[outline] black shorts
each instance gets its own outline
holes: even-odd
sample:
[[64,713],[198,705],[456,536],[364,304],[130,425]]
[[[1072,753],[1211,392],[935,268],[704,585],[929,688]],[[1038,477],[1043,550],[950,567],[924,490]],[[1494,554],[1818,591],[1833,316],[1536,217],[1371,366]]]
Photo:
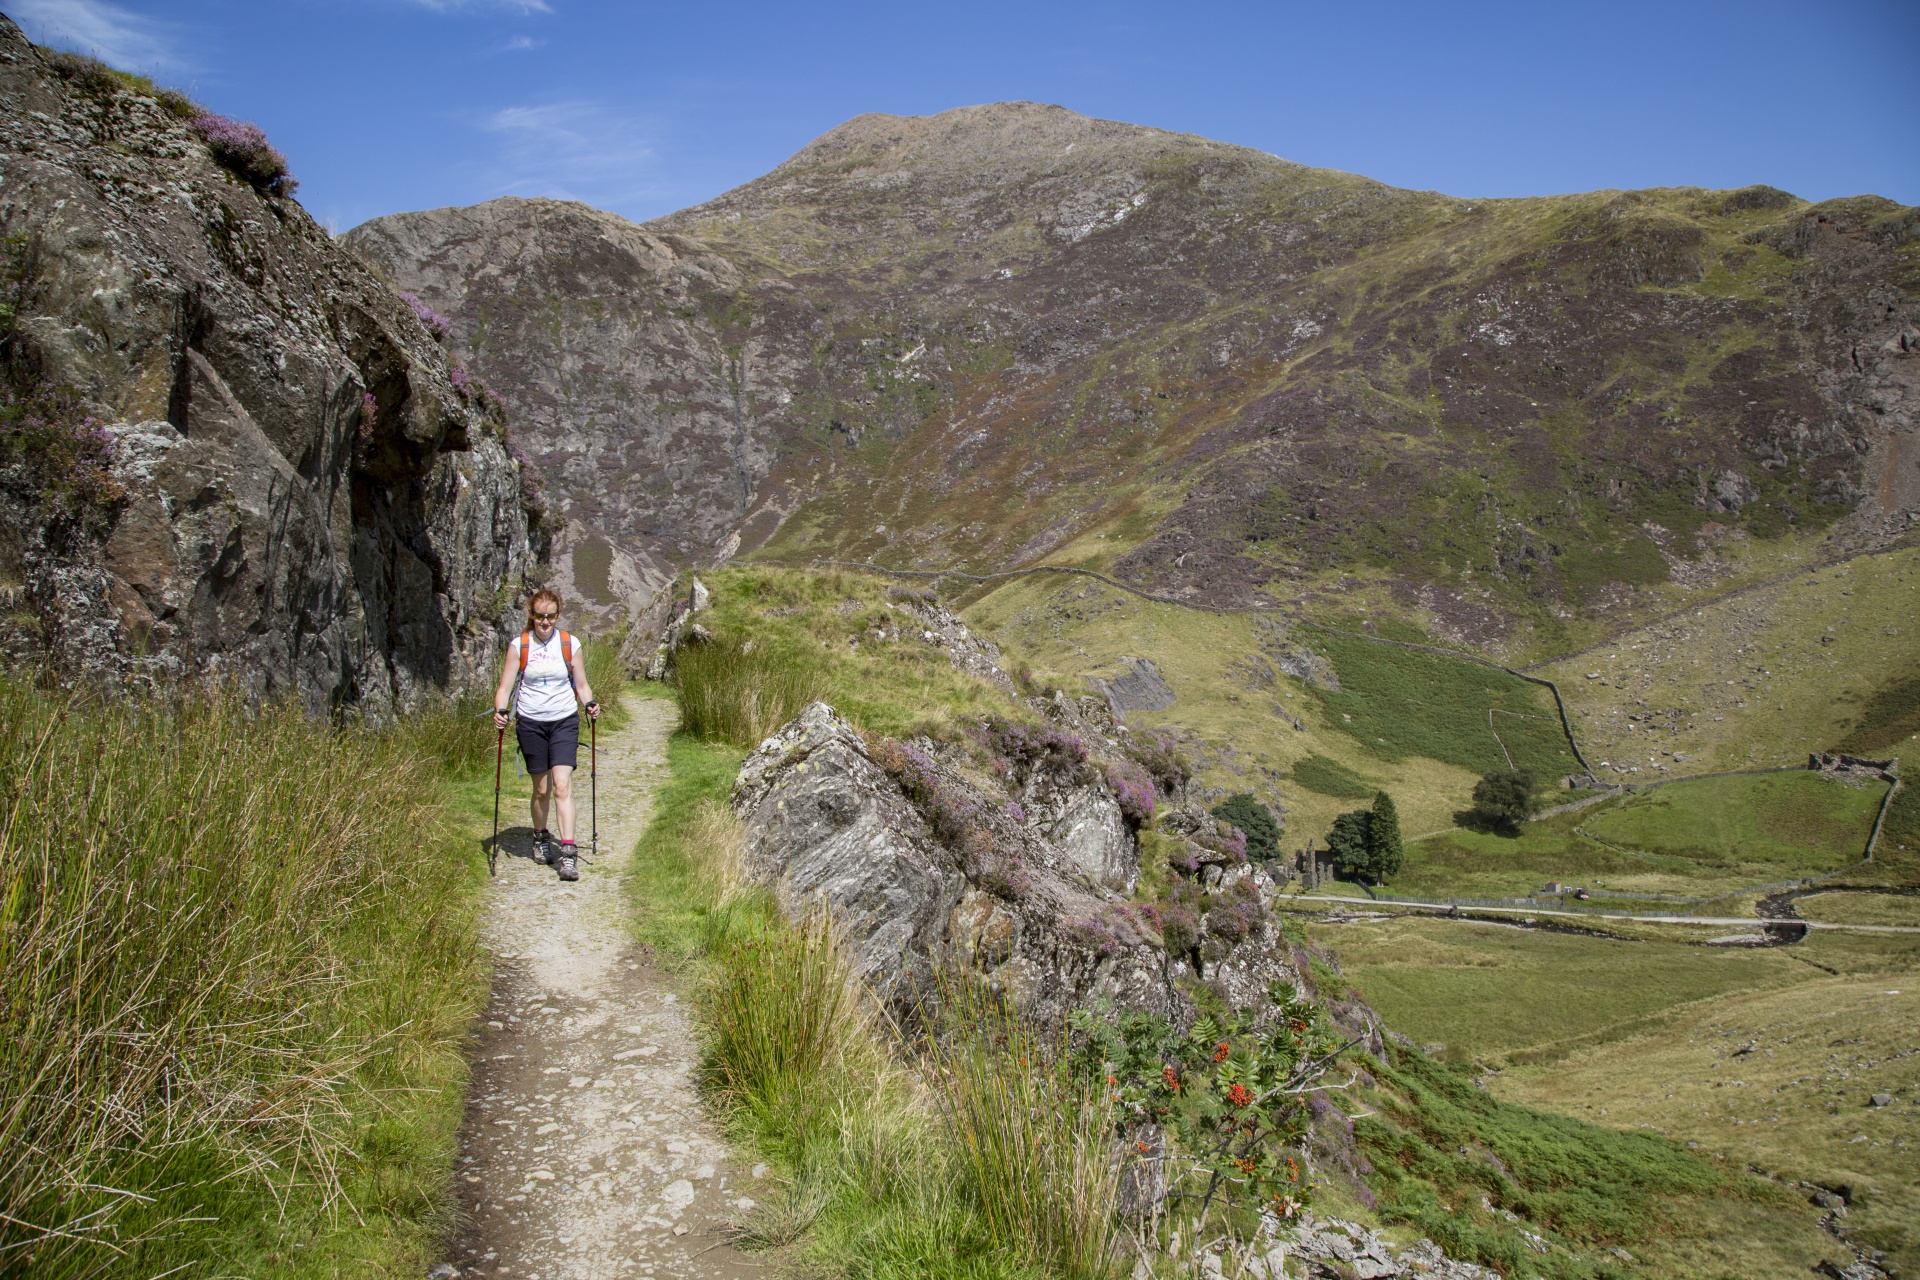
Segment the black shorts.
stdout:
[[576,767],[580,717],[576,713],[557,721],[516,720],[516,738],[530,776],[546,773],[555,765]]

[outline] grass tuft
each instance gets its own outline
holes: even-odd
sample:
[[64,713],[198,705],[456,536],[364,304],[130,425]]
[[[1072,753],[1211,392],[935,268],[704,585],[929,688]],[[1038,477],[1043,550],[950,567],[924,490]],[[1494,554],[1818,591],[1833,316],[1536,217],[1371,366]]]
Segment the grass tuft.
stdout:
[[948,1030],[930,1042],[936,1098],[976,1201],[997,1242],[1010,1249],[1027,1251],[1034,1262],[1070,1280],[1100,1280],[1114,1272],[1113,1238],[1119,1170],[1108,1091],[1070,1068],[1065,1043],[1045,1043],[1020,1021],[960,980],[943,983]]
[[679,692],[684,728],[696,737],[747,748],[756,745],[818,697],[821,684],[813,665],[792,654],[729,639],[687,646],[676,653],[674,679]]

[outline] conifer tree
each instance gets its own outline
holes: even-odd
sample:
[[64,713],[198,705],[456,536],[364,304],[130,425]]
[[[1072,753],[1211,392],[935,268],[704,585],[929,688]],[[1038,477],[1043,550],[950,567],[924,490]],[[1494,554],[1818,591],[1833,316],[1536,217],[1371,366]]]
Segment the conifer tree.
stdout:
[[1371,871],[1377,882],[1383,884],[1397,874],[1403,864],[1404,852],[1402,836],[1396,807],[1388,792],[1377,792],[1371,811],[1371,818],[1366,831]]
[[1373,876],[1372,852],[1369,846],[1368,831],[1373,817],[1368,810],[1356,810],[1338,815],[1327,838],[1327,844],[1336,872],[1343,877],[1353,879]]

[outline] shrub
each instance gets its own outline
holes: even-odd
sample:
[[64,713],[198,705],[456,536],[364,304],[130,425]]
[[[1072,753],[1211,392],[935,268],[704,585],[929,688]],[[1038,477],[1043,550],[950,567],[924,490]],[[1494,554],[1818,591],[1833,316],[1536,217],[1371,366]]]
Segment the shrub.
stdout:
[[236,121],[210,112],[192,119],[189,126],[207,145],[215,161],[263,194],[276,197],[291,197],[300,184],[289,172],[285,155],[271,145],[257,123]]
[[1198,944],[1201,934],[1201,921],[1206,899],[1201,887],[1189,879],[1176,878],[1160,901],[1153,906],[1151,914],[1161,934],[1168,955],[1178,956],[1188,954]]
[[795,717],[819,696],[820,678],[810,662],[777,652],[766,646],[752,647],[730,639],[711,643],[685,645],[674,654],[674,682],[678,692],[684,728],[696,737],[746,747],[754,746]]
[[1230,823],[1241,831],[1245,837],[1248,857],[1255,861],[1269,861],[1279,856],[1280,827],[1269,808],[1248,793],[1235,793],[1211,811],[1213,816]]
[[1212,831],[1203,830],[1194,837],[1199,846],[1214,856],[1206,860],[1224,865],[1239,865],[1247,860],[1247,837],[1238,828],[1226,823],[1217,823]]
[[1127,824],[1136,830],[1150,820],[1155,809],[1156,795],[1153,781],[1141,766],[1131,761],[1109,761],[1104,764],[1105,779],[1116,799]]
[[112,473],[114,441],[102,423],[85,412],[77,393],[70,388],[42,386],[26,393],[0,391],[0,482],[17,499],[36,509],[40,518],[95,537],[104,537],[126,492]]
[[1169,734],[1158,732],[1133,736],[1125,743],[1128,754],[1147,770],[1162,791],[1174,792],[1183,788],[1192,776],[1190,763],[1179,749],[1177,741]]
[[1036,770],[1062,773],[1073,783],[1083,778],[1089,757],[1086,745],[1079,736],[1036,725],[1011,721],[998,717],[988,717],[978,734],[982,745],[995,759],[997,768],[1013,786],[1023,785]]
[[1528,769],[1492,771],[1484,775],[1474,788],[1471,808],[1467,811],[1471,823],[1502,831],[1517,832],[1535,809],[1536,776]]
[[1224,892],[1212,898],[1205,916],[1207,932],[1230,947],[1257,933],[1267,916],[1251,878],[1242,878]]
[[[1156,1015],[1082,1010],[1068,1016],[1077,1040],[1073,1058],[1087,1076],[1108,1085],[1117,1119],[1124,1126],[1162,1125],[1179,1159],[1166,1162],[1173,1181],[1167,1209],[1196,1204],[1290,1216],[1313,1201],[1304,1147],[1310,1107],[1326,1107],[1323,1097],[1309,1091],[1327,1069],[1336,1045],[1317,1010],[1290,987],[1270,990],[1274,1007],[1266,1017],[1244,1012],[1223,1020],[1203,1013],[1184,1037]],[[1144,1142],[1134,1152],[1147,1154]]]

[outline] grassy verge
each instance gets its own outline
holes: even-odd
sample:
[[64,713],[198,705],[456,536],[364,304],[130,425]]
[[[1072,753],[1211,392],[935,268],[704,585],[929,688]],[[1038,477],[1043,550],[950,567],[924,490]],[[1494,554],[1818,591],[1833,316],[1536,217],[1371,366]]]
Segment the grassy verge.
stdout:
[[[742,753],[683,733],[668,742],[669,777],[656,796],[653,817],[638,849],[630,881],[642,938],[693,981],[703,1046],[704,1081],[735,1141],[770,1163],[778,1190],[744,1225],[745,1240],[806,1269],[863,1277],[961,1277],[973,1280],[1028,1280],[1044,1274],[1097,1277],[1104,1268],[1072,1253],[1073,1233],[1033,1229],[1047,1203],[1064,1206],[1056,1224],[1073,1224],[1072,1204],[1061,1195],[1037,1205],[1031,1198],[1035,1183],[1061,1185],[1052,1149],[1032,1140],[1055,1110],[1039,1106],[1022,1113],[1014,1151],[984,1161],[952,1132],[956,1115],[979,1115],[966,1098],[943,1109],[931,1104],[927,1078],[901,1064],[892,1029],[882,1024],[855,990],[824,923],[789,927],[764,892],[745,887],[738,863],[740,831],[723,804]],[[987,1045],[960,1054],[961,1075],[972,1081],[1027,1079],[1004,1046]]]
[[0,747],[6,788],[0,828],[0,1171],[0,1268],[50,1276],[165,1273],[291,1277],[415,1270],[431,1261],[440,1231],[465,1072],[459,1041],[484,989],[474,918],[480,860],[445,826],[440,806],[448,773],[477,765],[489,744],[474,720],[451,712],[417,717],[396,730],[329,729],[289,705],[248,710],[234,700],[91,704],[0,679]]

